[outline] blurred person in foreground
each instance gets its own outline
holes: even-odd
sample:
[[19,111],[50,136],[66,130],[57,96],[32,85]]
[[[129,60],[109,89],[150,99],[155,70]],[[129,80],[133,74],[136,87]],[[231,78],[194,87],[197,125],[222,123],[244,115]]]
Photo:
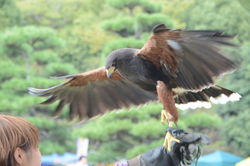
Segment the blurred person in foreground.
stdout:
[[190,165],[195,162],[197,164],[198,159],[200,156],[201,152],[199,144],[203,144],[208,145],[210,142],[210,138],[196,133],[187,133],[186,131],[182,130],[176,130],[172,128],[170,132],[171,132],[173,136],[181,141],[181,143],[178,143],[174,141],[173,140],[171,150],[170,152],[165,148],[163,146],[159,146],[144,153],[124,163],[120,163],[115,165],[116,166],[186,166]]
[[34,125],[27,121],[21,118],[7,115],[0,114],[0,166],[41,166],[41,155],[40,151],[38,147],[39,141],[39,131]]

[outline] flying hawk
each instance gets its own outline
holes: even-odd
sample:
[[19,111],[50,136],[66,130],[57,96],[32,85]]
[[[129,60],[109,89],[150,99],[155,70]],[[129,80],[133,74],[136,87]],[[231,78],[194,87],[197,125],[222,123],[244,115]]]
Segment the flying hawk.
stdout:
[[[55,116],[58,116],[65,105],[69,104],[69,116],[71,120],[77,117],[81,120],[103,114],[108,111],[131,107],[133,105],[139,105],[154,101],[161,101],[164,107],[162,111],[162,123],[167,119],[170,127],[178,121],[178,113],[176,107],[187,108],[210,107],[210,101],[223,104],[229,101],[238,101],[241,96],[234,92],[214,84],[214,78],[222,76],[235,70],[236,66],[235,63],[223,56],[220,52],[219,46],[230,46],[235,47],[236,45],[228,41],[235,37],[226,35],[222,32],[206,30],[176,30],[168,29],[163,23],[153,28],[153,34],[147,42],[141,49],[129,48],[124,48],[115,50],[108,55],[105,67],[104,67],[80,74],[58,77],[68,79],[68,82],[46,89],[41,89],[29,88],[29,93],[36,96],[45,97],[49,98],[41,104],[47,105],[59,100],[60,102],[55,110]],[[168,132],[163,146],[170,148],[170,143],[174,137]],[[176,91],[176,89],[182,89],[182,92]]]

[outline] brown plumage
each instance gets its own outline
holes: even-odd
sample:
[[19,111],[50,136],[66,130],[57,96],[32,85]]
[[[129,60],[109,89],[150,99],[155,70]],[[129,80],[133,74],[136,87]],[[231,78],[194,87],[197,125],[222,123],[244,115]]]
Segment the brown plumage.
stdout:
[[163,105],[168,117],[168,121],[175,122],[179,121],[178,120],[178,113],[177,109],[175,105],[174,96],[176,95],[172,90],[168,88],[164,82],[160,81],[158,81],[157,84],[157,93],[159,98]]
[[140,56],[140,57],[153,62],[155,66],[160,67],[162,67],[163,64],[168,64],[169,67],[175,70],[177,70],[178,66],[178,57],[174,52],[173,50],[167,42],[167,40],[173,40],[179,41],[181,40],[180,35],[176,32],[167,30],[168,32],[161,30],[155,30],[154,33],[149,40],[136,55]]
[[61,112],[64,106],[69,104],[69,116],[70,120],[71,120],[77,117],[81,120],[94,117],[100,114],[104,114],[106,111],[111,110],[126,108],[128,108],[132,105],[138,105],[145,104],[151,101],[157,101],[157,95],[151,92],[146,91],[137,86],[121,77],[119,73],[115,72],[112,80],[107,77],[105,68],[104,67],[87,72],[81,74],[58,77],[56,78],[64,78],[69,80],[62,84],[46,89],[41,89],[29,88],[29,94],[42,97],[49,97],[47,100],[41,103],[43,105],[48,105],[53,103],[58,100],[60,101],[56,109],[55,108],[54,116],[58,116]]
[[[112,110],[130,107],[132,105],[140,105],[160,99],[169,115],[169,120],[175,122],[178,120],[178,114],[175,105],[180,106],[187,104],[190,108],[195,108],[194,103],[198,101],[198,107],[202,106],[207,107],[207,103],[211,100],[216,102],[218,97],[224,96],[226,100],[219,98],[218,104],[222,101],[234,101],[239,100],[240,95],[224,88],[214,85],[213,77],[218,77],[235,70],[236,66],[232,61],[226,58],[219,53],[219,45],[230,46],[236,46],[228,41],[234,37],[225,35],[221,32],[215,31],[197,31],[175,30],[167,29],[163,24],[155,27],[152,35],[148,41],[141,49],[125,48],[116,50],[110,53],[107,58],[105,68],[101,68],[88,72],[76,75],[61,77],[69,79],[69,81],[51,88],[45,89],[41,89],[29,88],[29,94],[50,98],[41,104],[51,104],[57,100],[61,101],[56,109],[55,115],[59,115],[62,109],[66,104],[70,104],[70,119],[77,117],[81,120],[87,117],[90,118],[104,113],[108,110]],[[181,88],[186,92],[180,93],[174,92],[174,88]]]

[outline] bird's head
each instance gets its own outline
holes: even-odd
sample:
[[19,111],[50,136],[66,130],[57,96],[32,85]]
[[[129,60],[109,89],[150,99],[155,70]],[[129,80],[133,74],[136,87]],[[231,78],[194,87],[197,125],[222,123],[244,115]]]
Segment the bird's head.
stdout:
[[111,52],[108,56],[106,60],[106,64],[105,66],[107,77],[111,79],[112,77],[113,72],[117,69],[117,57],[118,53],[116,49],[115,51]]
[[109,54],[106,60],[106,66],[105,64],[106,73],[109,79],[112,75],[115,70],[118,70],[120,74],[124,72],[128,67],[128,65],[135,55],[136,51],[137,53],[139,49],[127,48],[121,48],[123,49],[119,49],[115,50]]

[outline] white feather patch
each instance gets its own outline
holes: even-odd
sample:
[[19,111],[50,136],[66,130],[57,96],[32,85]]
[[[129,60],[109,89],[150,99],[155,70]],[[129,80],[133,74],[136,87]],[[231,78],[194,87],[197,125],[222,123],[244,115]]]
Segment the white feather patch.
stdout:
[[203,107],[208,109],[211,108],[211,104],[208,102],[197,101],[195,102],[190,102],[186,104],[175,104],[176,106],[177,107],[182,110],[190,109],[194,109],[201,108]]
[[210,101],[215,104],[224,104],[228,102],[229,101],[233,101],[231,102],[238,101],[239,101],[241,97],[242,96],[237,93],[232,93],[229,97],[223,94],[222,94],[219,96],[215,98],[211,97],[210,96]]

